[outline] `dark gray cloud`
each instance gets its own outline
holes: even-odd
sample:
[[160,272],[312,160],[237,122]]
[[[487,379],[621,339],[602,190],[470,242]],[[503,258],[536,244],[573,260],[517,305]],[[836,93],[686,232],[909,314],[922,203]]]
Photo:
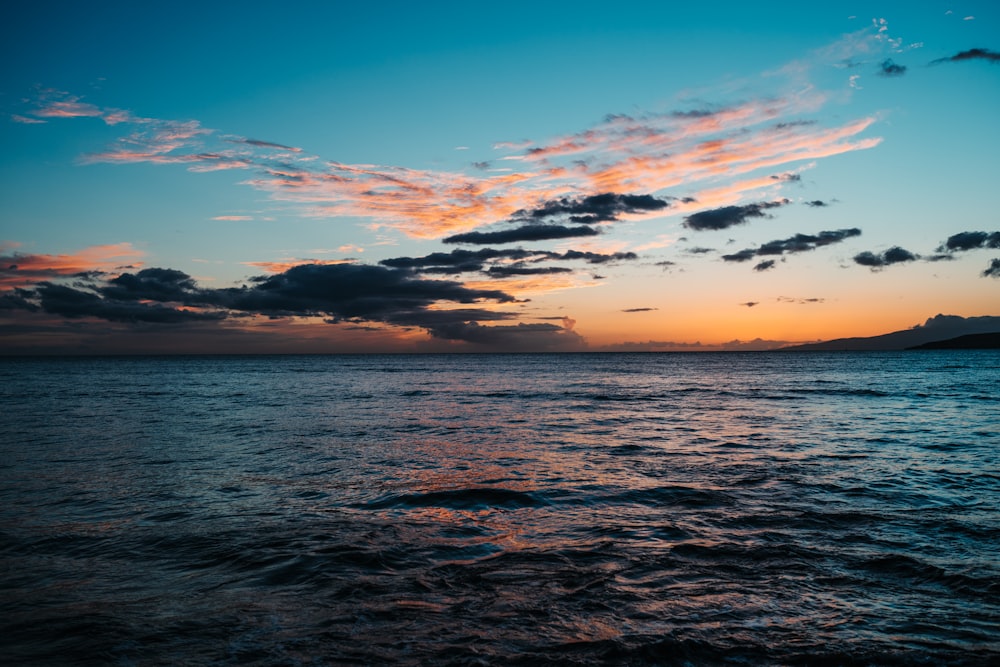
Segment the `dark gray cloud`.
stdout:
[[754,271],[761,272],[769,270],[774,268],[776,264],[776,260],[764,260],[755,265],[753,268]]
[[443,239],[443,243],[459,243],[480,245],[564,239],[569,238],[594,236],[600,234],[595,228],[584,225],[572,227],[560,225],[538,224],[530,224],[511,229],[492,232],[470,232],[454,235]]
[[22,310],[35,311],[39,310],[39,306],[25,298],[32,296],[32,292],[16,288],[11,290],[0,292],[0,311],[7,310]]
[[[476,307],[462,308],[431,308],[438,303],[476,304],[480,302],[511,303],[516,299],[503,291],[469,288],[456,281],[420,279],[411,270],[358,264],[306,264],[295,266],[279,274],[249,278],[248,284],[237,288],[200,288],[189,275],[173,269],[151,268],[109,279],[94,277],[76,280],[71,286],[44,281],[30,289],[20,288],[0,293],[0,308],[40,311],[69,318],[94,317],[114,322],[167,324],[218,321],[226,318],[259,315],[272,317],[301,316],[323,317],[328,322],[361,325],[374,322],[426,329],[433,337],[457,340],[465,330],[476,335],[462,340],[474,342],[490,337],[491,343],[509,339],[516,347],[529,340],[541,350],[577,343],[582,339],[557,335],[553,330],[542,328],[527,329],[507,326],[492,332],[477,323],[514,319],[515,313]],[[560,270],[553,267],[539,269],[542,273]],[[554,339],[545,344],[546,336]]]
[[450,252],[438,252],[420,257],[403,257],[386,259],[379,262],[384,266],[400,269],[409,269],[422,273],[435,273],[454,274],[464,272],[487,271],[491,269],[486,267],[487,263],[494,260],[509,260],[517,262],[567,261],[578,260],[593,264],[603,264],[613,262],[634,260],[639,257],[633,252],[603,253],[569,250],[562,253],[540,250],[484,248],[480,250],[457,249]]
[[898,246],[894,246],[880,254],[876,254],[869,251],[865,251],[854,256],[853,260],[859,265],[871,267],[872,269],[884,267],[889,265],[917,260],[919,256],[904,249]]
[[817,235],[799,234],[784,240],[776,240],[764,244],[757,249],[757,255],[780,255],[786,253],[793,253],[806,251],[840,242],[848,238],[860,236],[862,231],[856,227],[838,230],[822,231]]
[[801,175],[795,173],[787,172],[781,174],[773,175],[769,178],[775,180],[790,182],[801,182]]
[[325,315],[346,318],[359,317],[369,320],[386,321],[400,313],[421,310],[438,301],[447,301],[466,304],[484,300],[511,302],[514,298],[500,291],[470,289],[455,281],[418,279],[410,271],[359,264],[306,264],[293,267],[280,274],[253,278],[254,287],[247,289],[213,290],[211,296],[216,305],[233,309],[270,315]]
[[744,306],[750,308],[751,308],[759,304],[759,302],[749,301],[748,302],[744,302],[739,304],[740,306]]
[[185,302],[197,290],[194,280],[185,273],[174,269],[149,268],[141,270],[134,274],[124,273],[108,281],[108,286],[101,290],[102,295],[109,299],[128,301],[151,300],[163,302]]
[[619,215],[647,212],[661,210],[670,206],[670,201],[647,194],[636,195],[612,193],[605,193],[575,199],[563,198],[545,203],[534,209],[516,211],[511,218],[518,221],[538,221],[555,217],[565,218],[570,222],[581,224],[592,224],[619,220]]
[[456,322],[431,329],[432,334],[437,338],[462,341],[476,344],[486,349],[509,352],[524,351],[567,351],[580,350],[586,347],[585,340],[572,330],[557,325],[544,323],[532,323],[528,324],[483,326],[474,321],[468,322]]
[[806,304],[817,303],[821,303],[825,302],[825,298],[795,298],[780,296],[775,300],[782,303]]
[[756,249],[744,249],[735,253],[723,255],[722,258],[724,261],[735,262],[742,262],[752,260],[757,254]]
[[964,251],[981,248],[1000,248],[1000,232],[987,233],[987,232],[976,231],[974,232],[961,232],[951,236],[938,248],[938,252],[949,252]]
[[773,125],[774,129],[783,129],[799,127],[806,127],[815,125],[819,122],[815,120],[798,120],[796,121],[780,122]]
[[984,277],[1000,278],[1000,258],[993,258],[988,267],[980,274]]
[[514,228],[494,231],[475,231],[449,236],[443,242],[481,245],[541,241],[594,236],[601,232],[591,225],[616,221],[624,214],[646,213],[670,207],[672,198],[658,198],[648,194],[601,193],[602,194],[571,198],[567,197],[545,202],[534,208],[517,210],[506,222],[520,225]]
[[[738,252],[721,256],[724,261],[739,262],[748,261],[758,256],[768,256],[809,251],[816,248],[838,243],[848,238],[860,236],[862,231],[856,227],[837,230],[823,231],[815,235],[801,234],[785,239],[770,241],[755,249],[745,249]],[[764,268],[771,268],[773,264]]]
[[708,254],[716,251],[712,248],[711,248],[697,246],[684,250],[690,254]]
[[573,269],[562,267],[528,267],[521,264],[514,264],[512,265],[500,265],[490,267],[487,273],[491,276],[496,277],[539,275],[563,273],[571,273]]
[[688,119],[696,119],[708,117],[715,115],[719,112],[717,111],[706,109],[695,109],[697,110],[681,111],[673,111],[670,115],[675,118]]
[[638,260],[638,255],[632,252],[600,253],[585,251],[569,250],[563,253],[551,253],[551,259],[560,260],[582,260],[592,264],[603,264],[611,262]]
[[719,230],[728,228],[732,226],[746,223],[751,218],[771,218],[767,211],[790,203],[788,199],[783,199],[777,201],[753,203],[744,205],[735,205],[698,212],[685,217],[684,226],[697,231],[708,230]]
[[380,261],[381,265],[398,269],[411,269],[424,272],[445,272],[444,269],[449,269],[453,273],[482,270],[486,261],[499,259],[522,260],[537,256],[538,252],[521,249],[507,249],[501,250],[489,248],[475,251],[458,249],[448,252],[436,252],[420,257],[405,257],[391,258]]
[[646,312],[658,310],[657,308],[649,307],[641,307],[635,308],[624,309],[620,312],[631,313],[642,312]]
[[983,60],[994,63],[1000,62],[1000,52],[993,51],[981,48],[975,48],[960,52],[952,56],[934,60],[929,64],[937,64],[947,62],[958,62],[968,60]]
[[906,73],[907,68],[906,66],[897,64],[891,59],[886,59],[880,63],[879,75],[886,77],[896,77],[901,76]]
[[805,202],[806,205],[812,207],[825,207],[830,205],[829,203],[821,200],[813,200]]
[[172,323],[219,320],[227,318],[227,313],[218,310],[206,311],[195,311],[167,306],[157,303],[142,303],[131,300],[123,301],[104,297],[92,291],[44,281],[34,288],[32,296],[36,299],[41,310],[48,313],[70,318],[93,317],[115,322],[150,323]]
[[301,152],[301,149],[277,143],[246,138],[241,138],[237,139],[230,139],[229,141],[236,143],[241,143],[262,148],[270,148],[295,152]]

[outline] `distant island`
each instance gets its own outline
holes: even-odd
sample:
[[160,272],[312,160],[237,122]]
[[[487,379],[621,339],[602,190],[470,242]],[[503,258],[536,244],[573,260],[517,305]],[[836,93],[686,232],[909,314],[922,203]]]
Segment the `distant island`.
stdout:
[[907,349],[916,350],[946,350],[969,349],[1000,349],[1000,331],[995,332],[978,334],[970,334],[940,341],[934,341]]
[[[910,329],[869,337],[844,338],[821,342],[779,348],[783,351],[885,351],[915,349],[999,349],[997,341],[1000,336],[1000,316],[964,317],[940,314]],[[938,345],[941,347],[929,347],[929,345]]]

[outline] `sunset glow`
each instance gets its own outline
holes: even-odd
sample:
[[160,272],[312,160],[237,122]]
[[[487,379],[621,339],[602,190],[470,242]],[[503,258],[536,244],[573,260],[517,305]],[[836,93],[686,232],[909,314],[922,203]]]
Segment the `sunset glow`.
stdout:
[[[825,8],[692,10],[650,5],[611,17],[596,7],[510,9],[510,16],[485,19],[394,3],[388,15],[358,7],[317,6],[278,17],[257,10],[176,21],[170,42],[143,39],[142,13],[72,7],[56,13],[22,7],[10,16],[2,78],[4,173],[0,211],[0,334],[8,352],[164,352],[167,329],[178,351],[542,351],[762,349],[911,328],[938,314],[972,317],[1000,314],[1000,224],[992,206],[1000,101],[996,7],[982,2],[970,11],[900,3],[872,16]],[[191,42],[193,51],[178,53],[171,45]],[[246,36],[268,35],[265,47]]]

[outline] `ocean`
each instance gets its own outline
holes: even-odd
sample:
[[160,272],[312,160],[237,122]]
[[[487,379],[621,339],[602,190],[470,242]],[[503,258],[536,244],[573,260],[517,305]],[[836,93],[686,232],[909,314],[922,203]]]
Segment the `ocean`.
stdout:
[[996,351],[925,352],[28,358],[0,360],[0,663],[31,665],[983,665],[1000,663],[1000,355]]

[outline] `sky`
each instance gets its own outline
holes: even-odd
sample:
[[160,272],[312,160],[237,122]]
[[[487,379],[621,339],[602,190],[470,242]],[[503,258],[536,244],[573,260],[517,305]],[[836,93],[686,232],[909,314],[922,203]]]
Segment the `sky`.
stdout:
[[1000,141],[1000,5],[994,2],[755,3],[413,2],[192,3],[24,3],[4,9],[0,37],[0,349],[8,353],[256,353],[769,349],[782,345],[908,329],[938,314],[972,317],[1000,314],[1000,219],[994,202]]

